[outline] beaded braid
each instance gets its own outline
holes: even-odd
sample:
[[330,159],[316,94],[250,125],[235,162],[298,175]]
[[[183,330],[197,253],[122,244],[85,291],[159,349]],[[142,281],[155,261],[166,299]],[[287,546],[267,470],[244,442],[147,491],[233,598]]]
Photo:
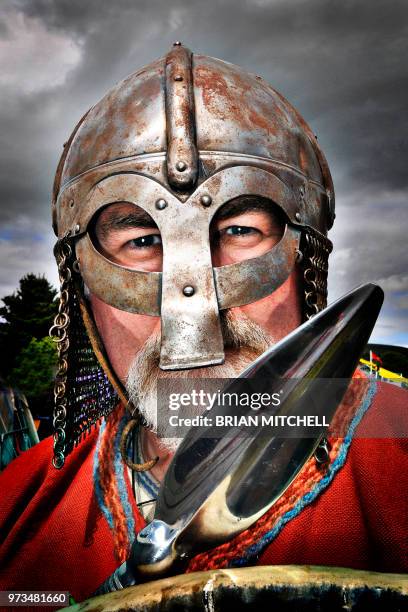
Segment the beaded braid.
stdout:
[[112,523],[111,527],[114,540],[115,555],[119,563],[123,563],[129,556],[131,543],[129,539],[129,535],[127,525],[127,518],[120,497],[117,479],[114,468],[115,456],[115,443],[120,423],[124,416],[124,410],[121,403],[116,410],[112,413],[106,421],[106,426],[103,432],[98,451],[98,461],[99,467],[96,476],[98,479],[98,490],[101,491],[104,507],[112,519]]
[[74,257],[74,248],[69,239],[58,240],[55,250],[59,267],[61,287],[59,310],[49,334],[58,344],[58,369],[54,390],[55,402],[53,423],[54,431],[54,454],[53,465],[58,469],[62,469],[66,457],[85,437],[98,422],[111,413],[118,402],[118,394],[96,356],[86,329],[80,306],[81,297],[73,279],[75,274]]

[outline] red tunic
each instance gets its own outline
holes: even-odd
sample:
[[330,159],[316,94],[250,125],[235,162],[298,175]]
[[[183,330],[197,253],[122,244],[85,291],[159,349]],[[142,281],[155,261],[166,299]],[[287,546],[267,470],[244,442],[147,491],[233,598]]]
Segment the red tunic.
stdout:
[[[355,438],[347,450],[339,446],[336,460],[343,459],[325,486],[323,480],[315,485],[313,496],[301,490],[301,500],[289,495],[280,510],[238,538],[208,554],[198,556],[190,565],[189,571],[238,564],[308,564],[340,566],[394,572],[408,572],[408,447],[406,438]],[[48,438],[13,461],[0,476],[0,590],[52,590],[69,591],[77,601],[86,599],[120,563],[114,551],[118,541],[114,524],[123,524],[125,513],[112,518],[103,504],[95,481],[98,431],[97,427],[69,456],[63,469],[58,471],[51,466],[52,439]],[[408,392],[391,385],[379,383],[376,395],[359,426],[367,431],[380,431],[386,436],[398,423],[407,422]],[[120,496],[127,495],[132,529],[138,531],[144,524],[133,499],[125,469],[125,489]],[[276,528],[279,520],[284,524]]]

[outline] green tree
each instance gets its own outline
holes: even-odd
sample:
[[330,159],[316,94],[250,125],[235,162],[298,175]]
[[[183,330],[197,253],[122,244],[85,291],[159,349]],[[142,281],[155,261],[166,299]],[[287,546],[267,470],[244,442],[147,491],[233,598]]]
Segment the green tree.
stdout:
[[0,315],[4,321],[0,323],[0,374],[7,379],[14,368],[18,366],[18,359],[21,351],[29,345],[32,338],[39,340],[47,336],[58,307],[57,292],[51,285],[44,276],[39,276],[32,274],[27,274],[19,281],[19,289],[11,295],[3,297],[4,306],[0,308]]
[[22,349],[18,359],[18,365],[11,372],[9,378],[11,385],[17,387],[26,395],[29,402],[36,401],[37,398],[48,394],[54,378],[57,364],[57,351],[55,342],[49,337],[45,337],[38,340],[33,337],[26,348]]

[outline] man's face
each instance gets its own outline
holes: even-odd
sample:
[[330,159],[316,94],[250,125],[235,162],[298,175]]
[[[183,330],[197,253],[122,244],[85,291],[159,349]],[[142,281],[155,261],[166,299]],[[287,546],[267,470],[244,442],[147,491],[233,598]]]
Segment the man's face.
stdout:
[[[223,331],[226,342],[226,360],[224,365],[184,372],[184,376],[206,376],[210,370],[213,377],[232,376],[231,364],[235,375],[265,350],[266,346],[279,340],[301,323],[300,291],[296,268],[283,285],[270,295],[251,304],[230,309],[226,314],[222,314]],[[210,227],[210,234],[213,266],[217,267],[242,261],[262,255],[278,243],[284,232],[285,222],[278,208],[268,201],[248,197],[231,201],[219,210]],[[117,203],[104,208],[95,220],[93,230],[93,241],[100,252],[114,263],[130,268],[147,271],[161,271],[163,254],[160,233],[152,218],[142,209],[130,203]],[[160,335],[160,317],[128,313],[109,306],[91,293],[90,299],[97,326],[116,374],[125,383],[132,364],[148,340],[152,347],[155,339],[155,350],[157,354]],[[238,335],[238,341],[227,340],[231,336]],[[253,341],[259,331],[260,342]],[[158,362],[152,361],[153,367],[158,367]]]

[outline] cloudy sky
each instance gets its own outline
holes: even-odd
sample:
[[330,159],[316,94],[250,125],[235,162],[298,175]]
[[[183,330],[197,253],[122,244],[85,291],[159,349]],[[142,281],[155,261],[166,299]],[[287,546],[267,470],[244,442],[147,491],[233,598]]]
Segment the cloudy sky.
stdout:
[[0,298],[15,290],[22,275],[28,272],[43,273],[56,285],[57,281],[52,253],[54,238],[50,224],[50,194],[54,171],[64,143],[80,116],[118,80],[168,51],[173,41],[178,39],[195,51],[224,59],[263,76],[298,108],[318,137],[331,167],[337,196],[337,219],[330,236],[335,245],[330,274],[330,301],[362,282],[376,281],[386,290],[386,302],[371,340],[408,346],[407,196],[408,100],[407,66],[408,48],[408,3],[404,0],[223,0],[2,0],[0,7],[0,143]]

